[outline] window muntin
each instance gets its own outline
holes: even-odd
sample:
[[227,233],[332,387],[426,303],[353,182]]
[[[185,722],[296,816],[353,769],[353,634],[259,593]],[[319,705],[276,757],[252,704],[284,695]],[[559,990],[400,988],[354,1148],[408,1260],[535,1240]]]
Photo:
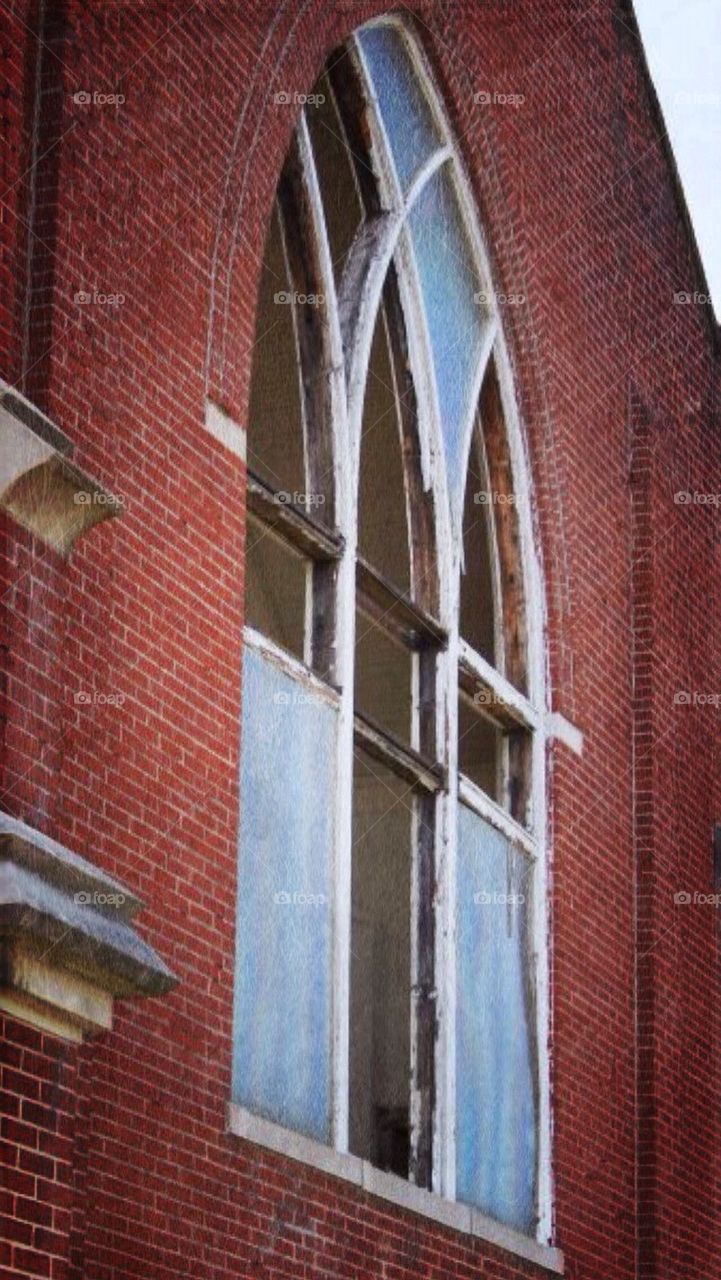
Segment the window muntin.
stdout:
[[[353,726],[337,735],[337,778],[324,800],[335,814],[333,1092],[330,1141],[542,1238],[548,1230],[548,1087],[537,1049],[544,1039],[545,930],[537,907],[545,885],[538,832],[543,830],[542,672],[525,619],[531,537],[514,487],[524,459],[510,447],[508,368],[488,270],[460,171],[422,59],[398,23],[381,22],[364,29],[348,57],[332,59],[325,80],[353,159],[354,188],[346,230],[338,230],[339,200],[331,201],[327,140],[318,141],[320,119],[301,121],[279,189],[293,278],[321,279],[327,295],[322,321],[306,313],[304,330],[297,326],[308,472],[330,497],[322,516],[298,535],[298,510],[285,510],[282,532],[311,557],[310,604],[306,611],[305,664],[338,688],[339,723]],[[385,1003],[407,1007],[408,1019],[387,1062],[368,1049],[368,1026],[385,1026],[383,1004],[362,1014],[364,989],[375,991],[379,976],[351,954],[363,931],[387,933],[387,920],[367,889],[374,848],[363,819],[381,785],[384,781],[392,814],[405,793],[404,813],[387,819],[399,872],[392,881],[397,933],[385,942],[404,954]],[[533,887],[523,919],[523,939],[496,976],[508,991],[495,990],[488,964],[509,922],[493,902],[484,933],[458,894],[495,876],[499,858],[488,849],[502,850],[508,868],[522,856]],[[517,1100],[512,1082],[517,1066],[503,1026],[499,1062],[461,1048],[477,1043],[483,1024],[466,978],[484,965],[484,1015],[494,1028],[510,1009],[515,1033],[524,1035],[533,1108],[522,1073]],[[391,667],[403,717],[373,689],[373,664],[364,663],[362,630],[357,648],[348,647],[358,617],[405,658]],[[362,438],[375,428],[368,387],[375,377],[379,417],[400,434],[403,510],[397,460],[382,474]],[[509,501],[478,504],[484,524],[480,541],[466,518],[474,468]],[[468,1099],[487,1104],[500,1074],[505,1080],[500,1138],[486,1141],[487,1118]],[[339,362],[328,335],[342,332],[346,394],[330,413],[330,386]],[[480,625],[472,594],[474,576],[479,594],[493,589]],[[385,1086],[374,1096],[366,1082],[377,1060]],[[349,251],[349,225],[362,209],[365,219]],[[407,1066],[405,1099],[401,1098],[399,1071],[388,1064]],[[530,996],[519,1022],[518,982]],[[383,529],[395,531],[392,548],[383,543]]]

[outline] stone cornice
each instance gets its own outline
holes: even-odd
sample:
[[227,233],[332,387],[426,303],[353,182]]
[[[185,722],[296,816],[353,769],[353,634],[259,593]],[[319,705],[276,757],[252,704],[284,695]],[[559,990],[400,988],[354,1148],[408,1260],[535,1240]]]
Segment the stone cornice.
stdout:
[[133,921],[143,904],[129,889],[65,847],[10,815],[0,813],[0,1006],[43,1028],[72,1039],[110,1026],[113,997],[166,994],[178,981],[157,954],[136,932]]

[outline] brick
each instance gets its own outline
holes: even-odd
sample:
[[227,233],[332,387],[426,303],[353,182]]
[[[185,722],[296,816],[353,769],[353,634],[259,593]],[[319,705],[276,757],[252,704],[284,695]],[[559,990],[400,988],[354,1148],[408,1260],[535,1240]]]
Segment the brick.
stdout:
[[[388,8],[377,0],[245,5],[113,4],[84,0],[45,6],[47,30],[36,32],[39,5],[17,0],[0,11],[4,146],[0,152],[0,373],[52,416],[74,442],[75,460],[125,497],[125,515],[94,528],[66,561],[0,511],[1,716],[2,806],[118,876],[148,901],[138,927],[183,979],[168,1001],[117,1001],[112,1032],[78,1048],[3,1015],[0,1033],[2,1186],[15,1201],[16,1252],[0,1246],[0,1274],[167,1280],[192,1269],[212,1280],[367,1280],[542,1280],[537,1266],[225,1132],[231,1060],[246,469],[203,428],[207,381],[232,420],[246,424],[260,258],[272,200],[297,112],[272,104],[275,89],[308,92],[326,58],[355,26]],[[554,1218],[570,1280],[708,1280],[721,1274],[718,965],[718,912],[673,905],[677,891],[711,892],[711,827],[721,816],[717,708],[673,703],[678,690],[719,693],[719,509],[675,502],[676,492],[719,492],[719,340],[710,306],[673,304],[674,291],[703,287],[626,5],[573,5],[564,0],[418,2],[415,23],[440,83],[491,253],[498,292],[524,292],[526,304],[502,310],[532,481],[533,521],[544,585],[550,706],[584,732],[583,756],[554,744],[547,793],[553,859],[551,959]],[[120,87],[127,101],[115,109],[72,102],[76,89]],[[77,308],[78,288],[123,291],[123,306]],[[74,703],[79,689],[125,694],[123,708]],[[518,110],[473,101],[487,88],[525,95]],[[39,138],[30,136],[37,72],[43,92]]]

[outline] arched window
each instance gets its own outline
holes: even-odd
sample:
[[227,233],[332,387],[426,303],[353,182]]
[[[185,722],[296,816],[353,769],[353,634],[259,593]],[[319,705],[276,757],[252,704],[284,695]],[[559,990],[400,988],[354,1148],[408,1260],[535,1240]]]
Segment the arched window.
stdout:
[[477,219],[451,133],[417,42],[399,21],[386,19],[369,24],[330,58],[298,122],[269,224],[261,277],[248,426],[248,513],[233,1101],[237,1107],[320,1140],[540,1238],[548,1236],[548,1117],[544,831],[543,654],[525,464],[505,344]]

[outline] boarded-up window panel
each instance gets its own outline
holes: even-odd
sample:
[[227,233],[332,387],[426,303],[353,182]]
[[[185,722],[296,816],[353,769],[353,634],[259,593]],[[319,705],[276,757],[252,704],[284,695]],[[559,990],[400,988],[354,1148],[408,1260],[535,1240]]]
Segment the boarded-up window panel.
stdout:
[[491,664],[495,662],[495,634],[493,562],[491,515],[493,496],[487,472],[484,453],[479,441],[474,437],[469,459],[463,518],[463,560],[460,591],[460,634],[475,650]]
[[380,764],[357,751],[354,781],[350,1029],[350,1151],[404,1177],[408,1175],[409,1139],[411,964],[411,919],[410,914],[413,801],[408,786]]
[[248,418],[248,464],[273,489],[292,494],[305,494],[306,487],[300,381],[294,310],[294,287],[286,262],[279,209],[277,203],[273,210],[263,255],[253,355],[253,367]]
[[530,1235],[536,1224],[537,1089],[535,1066],[535,1015],[530,970],[531,868],[528,860],[487,823],[464,806],[458,806],[457,921],[456,1124],[457,1198]]
[[245,593],[246,623],[301,660],[305,659],[306,600],[309,589],[310,562],[265,526],[249,519],[246,538]]
[[410,543],[400,426],[393,363],[387,333],[384,307],[380,306],[372,344],[365,394],[363,415],[358,500],[358,553],[378,572],[402,591],[409,592],[411,577]]
[[332,796],[334,792],[337,721],[336,709],[309,688],[248,647],[244,656],[242,733],[241,806],[234,1021],[233,1100],[274,1121],[327,1143],[331,1132],[332,877],[334,841]]

